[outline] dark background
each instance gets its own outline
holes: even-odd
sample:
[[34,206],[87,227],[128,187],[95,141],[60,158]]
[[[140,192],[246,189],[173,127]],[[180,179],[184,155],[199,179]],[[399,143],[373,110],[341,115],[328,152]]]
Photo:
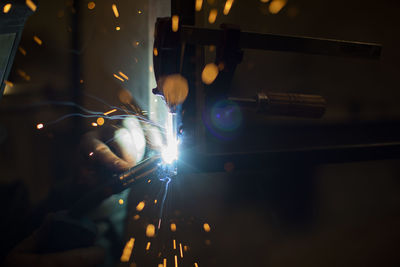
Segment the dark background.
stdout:
[[[400,262],[398,255],[400,209],[399,160],[377,161],[311,166],[284,163],[262,173],[204,174],[188,175],[172,185],[166,217],[179,222],[186,227],[179,236],[192,247],[188,258],[205,266],[398,266]],[[11,210],[10,214],[24,213],[45,198],[50,190],[58,184],[71,179],[80,136],[91,128],[91,119],[71,119],[37,130],[36,123],[51,121],[74,110],[66,107],[45,106],[30,108],[30,104],[50,100],[73,101],[89,108],[105,112],[109,108],[82,94],[87,92],[114,104],[121,104],[120,92],[126,88],[145,111],[149,109],[148,91],[150,87],[149,76],[152,18],[157,14],[165,12],[166,1],[116,1],[121,17],[116,20],[111,10],[112,1],[95,1],[96,6],[92,11],[87,8],[88,1],[40,1],[37,12],[28,19],[20,45],[27,51],[26,55],[18,53],[9,79],[14,85],[0,101],[0,157],[1,183],[8,186],[17,182],[24,184],[26,189],[18,199],[26,204],[24,210]],[[197,26],[216,27],[223,22],[240,24],[243,30],[266,33],[288,34],[381,43],[383,47],[382,58],[376,61],[272,52],[246,51],[243,63],[237,68],[232,91],[239,96],[249,96],[260,88],[278,92],[296,92],[321,94],[328,100],[327,114],[319,121],[270,118],[262,122],[269,139],[263,143],[267,148],[286,148],[388,141],[398,141],[400,65],[398,18],[400,7],[399,1],[343,1],[290,0],[276,16],[268,12],[268,4],[257,1],[236,1],[227,17],[221,14],[224,1],[204,1],[203,11],[197,14]],[[127,236],[132,236],[144,230],[144,226],[128,219]],[[210,26],[207,21],[208,11],[215,6],[219,11],[216,23]],[[10,207],[9,203],[18,193],[10,190],[3,194],[5,207]],[[121,70],[130,77],[129,81],[122,83],[111,75]],[[202,222],[209,222],[213,230],[208,234],[202,232]],[[171,246],[170,236],[160,236],[159,240]],[[40,47],[33,40],[35,34],[44,42]],[[371,127],[340,127],[344,125],[374,125]],[[29,81],[20,76],[21,70],[31,77]],[[135,206],[141,197],[133,197],[130,203]],[[138,267],[144,253],[137,251]],[[187,222],[193,215],[195,219],[191,225]],[[122,28],[115,32],[117,24]],[[249,140],[241,140],[251,146]]]

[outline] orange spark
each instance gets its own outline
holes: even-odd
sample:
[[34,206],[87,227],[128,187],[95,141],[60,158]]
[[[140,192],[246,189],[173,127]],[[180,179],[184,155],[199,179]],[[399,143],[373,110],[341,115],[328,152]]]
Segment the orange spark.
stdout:
[[196,11],[200,11],[202,7],[203,1],[204,0],[196,0],[195,5],[195,9]]
[[203,226],[203,227],[206,232],[210,232],[211,229],[209,224],[207,223],[206,222]]
[[151,244],[151,242],[148,242],[146,248],[147,252],[150,248]]
[[119,73],[121,77],[122,76],[124,79],[129,80],[129,77],[120,71]]
[[39,37],[35,35],[33,38],[35,42],[39,45],[42,45],[43,42],[42,41]]
[[117,109],[113,109],[109,111],[104,113],[105,116],[106,114],[106,116],[116,111],[117,111]]
[[142,11],[140,10],[138,10],[138,14],[142,14]]
[[188,250],[188,246],[184,245],[184,251],[187,252]]
[[287,1],[288,0],[275,0],[271,2],[269,6],[269,10],[271,14],[275,14],[279,13],[282,8],[286,5]]
[[167,259],[165,258],[164,257],[163,262],[164,267],[166,267]]
[[123,205],[124,201],[123,199],[119,199],[118,203],[121,205]]
[[173,32],[177,32],[179,27],[179,16],[175,15],[173,16],[172,17],[172,30]]
[[133,218],[134,220],[138,220],[140,217],[137,213]]
[[34,12],[36,11],[37,7],[35,3],[30,0],[26,0],[26,5]]
[[120,259],[122,263],[123,262],[128,262],[130,258],[132,251],[132,250],[134,246],[135,239],[133,238],[131,238],[126,244]]
[[175,255],[175,267],[178,267],[177,255]]
[[176,230],[176,224],[175,223],[171,223],[170,228],[172,232],[175,232]]
[[208,85],[213,83],[217,77],[219,73],[219,70],[217,65],[213,63],[210,63],[206,65],[203,70],[202,73],[201,77],[203,82],[204,83]]
[[124,79],[115,74],[113,74],[113,76],[123,82],[124,82]]
[[121,29],[118,25],[115,29],[117,30],[115,31],[119,31]]
[[208,21],[211,24],[215,23],[217,16],[218,13],[217,9],[212,9],[209,14]]
[[12,87],[15,85],[11,82],[7,80],[4,81],[7,86]]
[[98,126],[96,122],[92,122],[92,126],[95,127],[97,127]]
[[182,245],[183,244],[179,243],[180,249],[180,254],[181,258],[183,258],[183,254]]
[[149,224],[146,228],[146,236],[149,237],[154,237],[155,233],[155,226],[153,224]]
[[154,204],[157,204],[157,199],[155,199],[154,202]]
[[89,156],[93,156],[94,152],[90,152],[89,155]]
[[157,48],[154,48],[153,51],[154,56],[158,56],[158,52]]
[[228,15],[233,4],[234,0],[226,0],[226,1],[223,12],[224,15]]
[[88,3],[88,9],[91,10],[95,8],[95,3],[92,1]]
[[141,201],[141,203],[140,201],[136,207],[137,212],[138,211],[142,211],[145,206],[145,202],[143,201]]
[[10,10],[12,6],[12,4],[10,3],[6,3],[8,4],[4,5],[3,10],[4,13],[8,13]]
[[112,9],[116,18],[120,17],[119,16],[119,14],[116,4],[113,4],[112,7]]
[[20,46],[19,45],[18,49],[22,55],[26,56],[27,53],[25,49]]
[[198,264],[196,263],[194,263],[195,267],[198,267]]
[[97,124],[100,126],[104,124],[105,120],[104,122],[104,118],[100,117],[97,119]]
[[175,251],[176,247],[176,242],[174,238],[173,243],[173,248]]
[[45,126],[41,123],[40,123],[38,124],[37,124],[36,128],[39,130],[43,128]]

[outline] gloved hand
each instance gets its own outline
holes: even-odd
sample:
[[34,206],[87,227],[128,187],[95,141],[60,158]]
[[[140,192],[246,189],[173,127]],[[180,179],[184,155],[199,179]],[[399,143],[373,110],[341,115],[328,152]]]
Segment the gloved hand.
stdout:
[[93,186],[96,182],[97,169],[98,171],[100,166],[103,170],[107,169],[113,172],[122,172],[134,166],[143,159],[147,146],[151,149],[159,150],[163,144],[162,136],[158,128],[148,124],[140,123],[137,117],[133,116],[123,120],[120,126],[106,126],[99,127],[94,131],[89,132],[82,138],[81,147],[81,153],[84,160],[81,170],[81,183],[85,183]]

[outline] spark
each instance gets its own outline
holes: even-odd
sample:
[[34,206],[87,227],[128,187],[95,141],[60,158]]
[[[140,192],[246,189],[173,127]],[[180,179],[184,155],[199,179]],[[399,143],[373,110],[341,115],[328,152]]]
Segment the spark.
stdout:
[[184,245],[184,251],[187,252],[188,250],[188,246]]
[[8,4],[4,5],[3,10],[4,13],[8,13],[10,10],[12,6],[12,4],[10,3],[6,3]]
[[226,0],[226,1],[223,12],[224,15],[228,15],[233,4],[234,0]]
[[135,239],[133,238],[131,238],[126,244],[120,259],[122,263],[123,262],[128,262],[130,258],[132,251],[132,250],[134,246]]
[[109,111],[104,113],[103,114],[107,116],[108,115],[112,113],[117,111],[117,109],[113,109]]
[[133,218],[134,220],[138,220],[140,217],[140,215],[136,214]]
[[217,16],[218,13],[217,9],[212,9],[209,14],[208,21],[211,24],[215,23]]
[[36,11],[37,7],[35,3],[30,0],[26,0],[26,5],[34,12]]
[[120,77],[121,75],[124,79],[129,80],[129,77],[123,73],[124,72],[119,71]]
[[115,29],[117,30],[115,31],[119,31],[121,29],[118,25]]
[[194,263],[195,267],[198,267],[198,264],[196,262]]
[[30,81],[31,78],[27,73],[20,69],[17,69],[17,73],[24,79],[27,81]]
[[176,240],[174,238],[173,243],[173,248],[175,251],[176,247]]
[[142,14],[142,11],[140,10],[138,10],[138,14]]
[[173,15],[172,18],[172,30],[173,32],[177,32],[179,27],[179,16],[175,15]]
[[123,199],[119,199],[118,203],[121,205],[123,205],[124,201]]
[[116,4],[113,4],[112,7],[112,9],[116,18],[120,17],[119,16],[119,14]]
[[145,202],[143,201],[141,201],[141,203],[140,201],[136,207],[136,210],[140,212],[141,211],[142,211],[145,206]]
[[92,1],[88,3],[88,9],[91,10],[95,8],[95,3]]
[[175,232],[176,230],[176,224],[175,223],[171,223],[170,228],[172,232]]
[[178,267],[177,255],[175,255],[175,267]]
[[195,5],[195,9],[196,11],[200,11],[202,7],[203,1],[204,0],[196,0]]
[[89,155],[90,157],[93,156],[94,152],[90,152]]
[[146,182],[151,183],[151,180],[150,179]]
[[161,267],[165,266],[161,263],[157,265],[159,266],[157,267]]
[[208,223],[204,223],[203,227],[206,232],[210,232],[211,229],[209,224]]
[[96,124],[98,123],[93,122],[92,121],[92,126],[95,127],[99,126]]
[[270,13],[275,14],[279,13],[282,8],[286,5],[287,1],[288,0],[275,0],[270,3],[269,8]]
[[148,251],[150,249],[151,243],[152,242],[148,242],[146,247],[146,251]]
[[123,82],[124,82],[124,79],[115,74],[113,74],[114,77],[119,80]]
[[33,38],[35,42],[39,45],[42,45],[43,42],[42,41],[39,37],[35,35]]
[[149,224],[146,228],[146,236],[149,237],[154,237],[155,233],[155,226],[153,224]]
[[11,81],[5,80],[5,84],[11,87],[15,86],[14,85]]
[[209,85],[213,83],[217,77],[219,73],[219,70],[217,65],[213,63],[208,63],[204,68],[201,76],[203,83]]
[[104,118],[100,117],[97,119],[97,123],[100,127],[101,126],[103,125],[105,121],[104,122]]
[[157,204],[157,199],[155,199],[154,202],[154,204]]
[[156,48],[154,48],[153,51],[154,56],[158,56],[158,49]]
[[84,81],[83,80],[82,78],[80,81],[80,82],[82,85]]
[[38,123],[40,124],[37,124],[36,128],[39,130],[44,128],[44,125],[42,123]]
[[179,243],[180,249],[180,254],[181,258],[183,258],[183,254],[182,245],[183,244]]
[[166,267],[167,261],[167,259],[165,257],[163,260],[163,266]]

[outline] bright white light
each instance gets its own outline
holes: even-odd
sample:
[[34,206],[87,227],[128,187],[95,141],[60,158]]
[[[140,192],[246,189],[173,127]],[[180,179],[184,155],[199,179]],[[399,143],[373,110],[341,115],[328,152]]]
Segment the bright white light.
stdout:
[[168,113],[167,121],[166,126],[166,139],[167,143],[165,147],[162,149],[161,154],[164,162],[168,164],[170,164],[174,162],[174,161],[178,159],[178,143],[176,135],[177,133],[177,128],[176,113]]

